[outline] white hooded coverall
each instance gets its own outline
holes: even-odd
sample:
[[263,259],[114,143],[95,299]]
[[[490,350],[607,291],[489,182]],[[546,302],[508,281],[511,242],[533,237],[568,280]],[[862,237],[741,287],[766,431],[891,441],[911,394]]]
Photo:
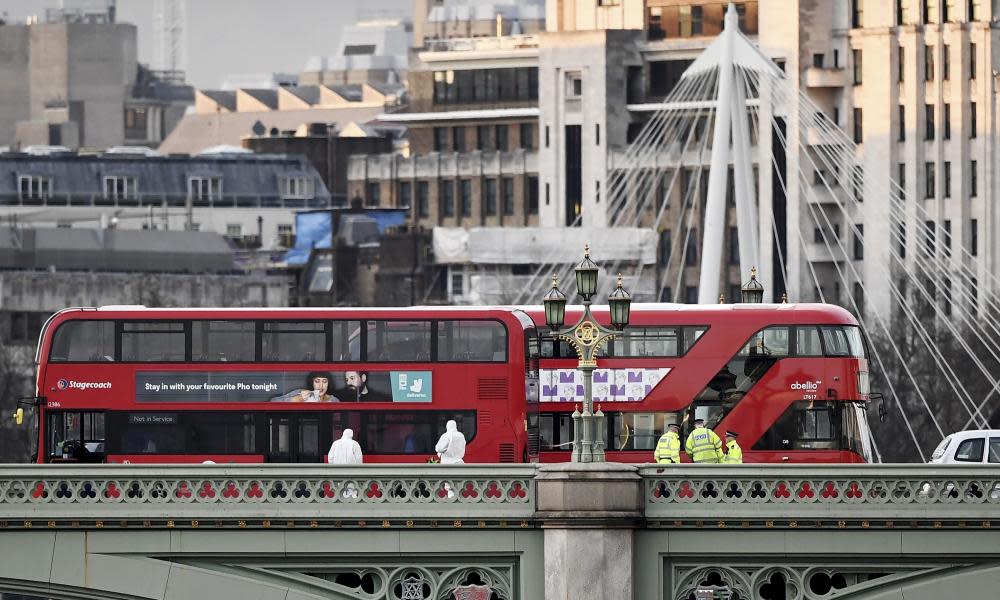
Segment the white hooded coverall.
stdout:
[[466,446],[466,440],[464,435],[457,430],[457,423],[453,420],[449,420],[446,425],[446,431],[439,439],[435,447],[435,450],[440,458],[441,464],[459,464],[464,463],[464,457]]
[[334,441],[328,453],[328,463],[333,464],[363,464],[363,455],[359,444],[353,440],[353,430],[348,428],[344,430],[341,439]]

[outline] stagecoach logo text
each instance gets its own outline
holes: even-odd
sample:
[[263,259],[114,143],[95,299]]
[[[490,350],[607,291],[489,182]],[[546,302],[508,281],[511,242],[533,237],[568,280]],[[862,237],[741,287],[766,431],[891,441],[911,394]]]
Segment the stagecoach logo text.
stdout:
[[57,383],[58,390],[75,389],[83,390],[92,389],[112,389],[112,383],[107,381],[101,382],[86,382],[63,379],[59,379]]

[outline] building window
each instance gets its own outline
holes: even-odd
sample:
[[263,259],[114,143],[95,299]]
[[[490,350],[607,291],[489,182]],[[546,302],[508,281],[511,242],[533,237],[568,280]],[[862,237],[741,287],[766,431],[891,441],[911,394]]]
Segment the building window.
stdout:
[[945,103],[947,104],[943,104],[943,139],[948,141],[951,137],[951,117],[950,104]]
[[242,238],[242,225],[237,223],[236,224],[230,223],[226,225],[226,236],[232,238]]
[[957,0],[945,0],[943,7],[942,22],[950,22],[955,19],[957,15],[956,8],[956,4]]
[[970,43],[970,58],[969,63],[970,67],[969,80],[975,80],[977,76],[977,45],[974,43]]
[[824,63],[825,55],[822,53],[813,53],[813,67],[822,69],[824,67]]
[[456,126],[452,128],[452,147],[455,152],[465,152],[467,148],[466,141],[465,130],[465,126]]
[[906,190],[905,192],[906,182],[906,167],[905,163],[897,163],[897,182],[900,189],[900,198],[905,200]]
[[380,197],[381,187],[380,182],[376,181],[366,183],[366,206],[371,207],[376,207],[380,206]]
[[406,181],[399,183],[399,193],[397,206],[401,207],[410,207],[412,200],[412,186],[411,182]]
[[417,184],[417,211],[418,217],[425,218],[429,217],[429,183],[426,181],[419,181]]
[[933,140],[935,137],[935,119],[934,106],[930,104],[925,104],[925,140]]
[[862,85],[862,70],[863,66],[862,61],[862,52],[858,49],[852,50],[853,72],[853,81],[854,85]]
[[503,208],[503,214],[507,216],[513,215],[515,211],[514,190],[514,179],[511,177],[502,177],[502,184]]
[[460,207],[462,217],[472,217],[472,181],[469,179],[462,179],[459,183]]
[[137,197],[137,189],[136,178],[133,176],[106,176],[103,178],[104,188],[104,195],[105,199],[114,201],[129,200],[135,200]]
[[455,213],[454,208],[454,182],[449,180],[444,180],[439,182],[439,201],[441,217],[453,217]]
[[944,252],[946,257],[951,257],[951,221],[946,219],[943,223],[943,232]]
[[205,203],[220,199],[222,195],[222,181],[221,177],[201,176],[188,177],[188,197],[195,202],[200,202]]
[[863,313],[864,309],[864,290],[863,285],[859,282],[853,282],[853,300],[857,310],[859,313]]
[[896,21],[897,25],[903,25],[908,24],[909,19],[910,7],[909,9],[910,1],[908,0],[896,0]]
[[497,180],[492,178],[485,180],[484,193],[485,214],[489,216],[495,216],[497,213]]
[[925,49],[925,81],[929,82],[934,80],[934,60],[933,47],[928,45]]
[[898,105],[898,141],[902,142],[906,140],[905,110],[905,105]]
[[280,178],[280,190],[283,199],[304,199],[308,200],[314,198],[314,182],[312,177],[304,176],[286,176]]
[[970,197],[976,197],[978,194],[978,165],[976,160],[972,160],[970,163]]
[[925,252],[930,255],[934,255],[935,253],[936,231],[935,222],[931,220],[925,220],[925,234],[924,238],[925,242]]
[[857,145],[863,142],[863,131],[862,108],[854,108],[853,112],[854,120],[853,127],[854,141]]
[[433,147],[435,152],[445,152],[449,150],[448,137],[449,133],[449,129],[445,127],[433,127],[433,139],[434,137]]
[[42,176],[22,175],[18,177],[19,197],[21,201],[43,201],[50,198],[52,189],[52,182],[51,178]]
[[969,21],[978,21],[983,19],[983,12],[982,10],[983,0],[969,0]]
[[294,230],[291,224],[284,223],[277,225],[277,233],[279,245],[286,248],[290,248],[294,246],[295,241]]
[[862,28],[863,24],[864,0],[852,0],[852,28]]
[[526,206],[525,213],[528,215],[537,215],[539,212],[539,180],[537,176],[528,176],[526,186]]
[[697,251],[697,230],[693,228],[688,228],[687,233],[687,239],[685,253],[685,265],[690,267],[693,266],[697,266],[698,262]]
[[943,165],[944,167],[944,198],[951,198],[951,161],[945,161]]
[[534,148],[534,127],[532,123],[522,123],[519,125],[520,143],[520,148],[527,150],[530,150]]
[[854,233],[853,242],[853,256],[854,260],[863,260],[864,258],[863,224],[858,224]]
[[147,140],[148,136],[148,115],[146,107],[133,107],[125,109],[124,118],[125,138],[131,140]]
[[924,0],[922,20],[923,24],[936,23],[938,20],[938,0]]
[[970,253],[973,257],[978,255],[978,219],[971,219],[970,224]]
[[935,191],[936,186],[935,177],[935,162],[925,162],[925,198],[932,199],[936,196]]
[[898,49],[897,78],[897,82],[904,82],[905,78],[905,49],[901,45]]
[[484,151],[490,148],[490,134],[491,128],[487,125],[478,125],[476,129],[477,137],[477,150]]
[[698,304],[698,295],[696,286],[685,286],[685,303],[690,304]]
[[978,121],[977,108],[977,102],[970,102],[970,138],[974,140],[977,136]]
[[942,79],[946,81],[950,79],[950,45],[942,45]]
[[729,227],[728,230],[728,262],[732,265],[738,265],[740,261],[739,246],[739,239],[738,228],[734,227]]
[[582,95],[582,74],[578,71],[574,71],[566,74],[566,95],[567,99],[579,99]]
[[506,152],[509,150],[509,127],[505,124],[499,124],[495,126],[495,137],[496,149],[497,151]]

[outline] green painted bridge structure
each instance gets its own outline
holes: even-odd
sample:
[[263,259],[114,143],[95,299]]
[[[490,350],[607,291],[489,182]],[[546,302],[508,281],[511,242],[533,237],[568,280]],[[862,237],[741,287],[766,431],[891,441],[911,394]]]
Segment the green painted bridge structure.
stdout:
[[1000,469],[987,467],[950,468],[896,465],[683,465],[639,467],[608,463],[544,465],[408,465],[347,467],[287,465],[188,465],[0,466],[0,591],[45,598],[302,600],[325,598],[361,600],[530,599],[825,599],[908,600],[1000,597]]

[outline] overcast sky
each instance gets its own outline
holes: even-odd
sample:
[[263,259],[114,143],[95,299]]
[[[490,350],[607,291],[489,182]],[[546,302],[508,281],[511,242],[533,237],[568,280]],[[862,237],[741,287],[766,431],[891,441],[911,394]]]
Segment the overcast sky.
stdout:
[[[413,0],[186,0],[187,80],[198,88],[218,88],[227,75],[280,72],[297,73],[311,56],[332,54],[336,47],[341,27],[362,18],[410,16]],[[138,27],[139,61],[147,63],[153,61],[153,0],[117,0],[118,21],[134,23]],[[46,7],[58,7],[61,0],[0,0],[0,15],[7,13],[8,20],[18,22],[32,14],[43,14]],[[62,0],[68,4],[75,0]]]

